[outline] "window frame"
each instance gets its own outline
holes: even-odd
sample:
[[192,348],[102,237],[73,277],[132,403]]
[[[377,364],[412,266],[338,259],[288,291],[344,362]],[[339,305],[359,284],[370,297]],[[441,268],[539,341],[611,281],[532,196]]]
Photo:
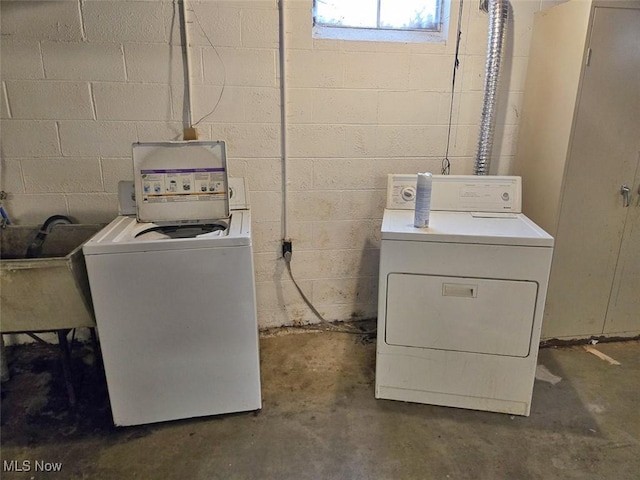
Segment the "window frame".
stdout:
[[322,39],[331,39],[353,41],[380,41],[414,43],[437,43],[446,44],[448,35],[448,21],[450,9],[450,0],[436,0],[438,16],[435,28],[404,28],[380,27],[380,6],[381,0],[377,0],[377,27],[358,27],[335,25],[317,22],[316,9],[317,0],[312,0],[312,18],[313,38]]

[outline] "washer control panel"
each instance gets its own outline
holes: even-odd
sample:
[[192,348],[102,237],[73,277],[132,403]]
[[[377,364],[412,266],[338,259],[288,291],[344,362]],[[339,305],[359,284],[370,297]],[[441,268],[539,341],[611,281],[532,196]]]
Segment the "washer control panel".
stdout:
[[[431,210],[506,213],[521,213],[521,178],[514,176],[485,176],[463,175],[433,175]],[[413,210],[415,205],[417,174],[388,174],[386,209]]]

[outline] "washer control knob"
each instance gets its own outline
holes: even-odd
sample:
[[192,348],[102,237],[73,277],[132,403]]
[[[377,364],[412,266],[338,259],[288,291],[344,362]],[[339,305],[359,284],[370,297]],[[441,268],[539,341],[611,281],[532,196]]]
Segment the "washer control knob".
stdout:
[[404,201],[414,201],[416,196],[416,192],[415,187],[409,186],[407,187],[403,187],[400,192],[401,196]]
[[510,198],[510,196],[508,192],[503,192],[501,196],[501,197],[504,201],[508,201]]

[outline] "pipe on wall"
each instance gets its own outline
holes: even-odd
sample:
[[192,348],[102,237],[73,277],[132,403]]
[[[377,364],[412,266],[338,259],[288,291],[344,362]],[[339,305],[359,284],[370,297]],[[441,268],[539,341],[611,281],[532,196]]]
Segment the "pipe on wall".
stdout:
[[278,0],[279,22],[279,61],[281,108],[281,147],[283,198],[282,227],[283,241],[289,241],[289,215],[288,208],[289,186],[288,169],[289,165],[288,148],[288,119],[287,80],[287,69],[286,56],[288,49],[286,30],[287,16],[286,6],[284,0]]
[[488,0],[489,25],[487,54],[485,71],[484,94],[478,144],[474,167],[474,175],[488,175],[491,161],[495,123],[497,96],[497,90],[506,29],[506,23],[509,7],[507,0]]
[[193,115],[193,104],[191,80],[192,65],[190,48],[189,43],[188,19],[187,14],[188,11],[187,0],[181,0],[181,14],[180,18],[182,23],[181,27],[181,32],[183,48],[183,52],[186,62],[185,85],[185,93],[188,98],[188,117],[186,124],[190,127],[192,127],[194,122]]

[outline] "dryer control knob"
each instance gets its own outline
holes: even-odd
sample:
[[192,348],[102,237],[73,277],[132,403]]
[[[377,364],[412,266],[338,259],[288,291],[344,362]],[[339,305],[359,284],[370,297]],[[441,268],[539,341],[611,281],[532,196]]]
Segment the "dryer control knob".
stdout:
[[400,193],[403,200],[408,201],[414,201],[416,196],[416,191],[415,187],[403,187]]

